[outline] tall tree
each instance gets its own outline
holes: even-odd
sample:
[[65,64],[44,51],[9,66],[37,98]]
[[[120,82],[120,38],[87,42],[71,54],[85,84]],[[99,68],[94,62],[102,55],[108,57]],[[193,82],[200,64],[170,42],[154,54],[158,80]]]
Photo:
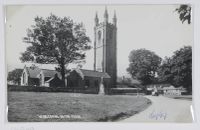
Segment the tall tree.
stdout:
[[88,36],[86,35],[86,31],[84,28],[82,23],[76,23],[71,19],[68,17],[64,17],[62,18],[52,14],[50,16],[46,18],[40,17],[37,16],[34,20],[36,24],[30,27],[32,28],[27,30],[27,35],[28,36],[24,37],[24,42],[30,45],[27,48],[20,58],[22,62],[27,62],[27,61],[44,64],[58,64],[57,70],[61,72],[61,74],[64,87],[65,85],[65,74],[67,69],[67,65],[70,63],[75,62],[79,62],[85,59],[85,51],[90,49],[91,47],[89,45],[90,40]]
[[130,61],[129,67],[127,69],[128,73],[130,73],[133,79],[134,78],[135,78],[141,81],[143,85],[149,84],[154,82],[156,78],[156,73],[157,69],[159,66],[161,62],[161,58],[153,52],[150,51],[145,49],[137,49],[139,50],[134,50],[130,52],[129,59],[129,63]]
[[171,83],[172,85],[173,81],[173,74],[171,72],[172,62],[171,58],[165,57],[165,60],[164,58],[161,64],[158,69],[158,82],[167,83]]
[[179,18],[182,22],[183,23],[186,21],[188,21],[188,24],[192,23],[191,22],[191,6],[189,5],[181,5],[177,8],[176,8],[175,12],[176,10],[179,14]]
[[15,84],[20,85],[20,81],[21,79],[20,78],[22,74],[23,70],[24,69],[16,69],[8,73],[7,80],[13,82]]
[[177,87],[182,86],[188,90],[188,92],[191,92],[192,90],[192,47],[190,46],[186,46],[174,52],[174,55],[170,58],[168,58],[164,61],[159,69],[159,73],[158,73],[160,81],[167,82],[172,84]]

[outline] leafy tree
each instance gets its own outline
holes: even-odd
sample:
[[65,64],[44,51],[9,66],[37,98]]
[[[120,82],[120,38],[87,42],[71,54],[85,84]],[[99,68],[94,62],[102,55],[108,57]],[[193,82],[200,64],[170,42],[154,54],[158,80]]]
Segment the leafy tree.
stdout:
[[16,69],[8,73],[8,75],[7,80],[13,82],[15,84],[20,85],[20,78],[22,74],[23,70],[24,69]]
[[178,12],[179,16],[179,18],[182,22],[182,23],[186,21],[187,19],[189,25],[191,22],[191,6],[189,5],[180,5],[180,7],[176,8],[176,10],[174,11]]
[[174,52],[174,55],[170,58],[166,58],[160,67],[158,72],[159,78],[159,80],[163,82],[167,82],[172,84],[177,87],[182,86],[188,90],[190,93],[192,90],[192,50],[191,46],[186,46]]
[[163,83],[172,83],[173,81],[173,74],[171,72],[172,60],[170,58],[166,57],[165,58],[162,62],[159,68],[158,69],[158,82]]
[[35,21],[35,25],[31,26],[32,28],[27,30],[27,35],[28,36],[24,37],[24,42],[30,45],[22,55],[20,59],[21,59],[22,62],[28,62],[26,61],[33,62],[43,64],[58,64],[57,70],[61,72],[61,74],[64,87],[65,85],[65,75],[67,72],[67,65],[70,63],[83,61],[85,58],[85,51],[90,49],[91,48],[88,43],[90,42],[90,38],[86,35],[86,31],[84,28],[82,23],[78,24],[68,17],[64,17],[62,18],[51,14],[50,16],[46,18],[40,17],[37,16],[34,20]]
[[141,81],[143,85],[149,84],[155,81],[156,77],[156,73],[157,69],[159,66],[161,62],[161,58],[153,52],[150,51],[145,49],[137,49],[139,50],[135,50],[131,51],[130,55],[129,56],[129,61],[130,63],[128,68],[127,69],[128,73],[130,73],[132,77],[132,78],[137,79]]

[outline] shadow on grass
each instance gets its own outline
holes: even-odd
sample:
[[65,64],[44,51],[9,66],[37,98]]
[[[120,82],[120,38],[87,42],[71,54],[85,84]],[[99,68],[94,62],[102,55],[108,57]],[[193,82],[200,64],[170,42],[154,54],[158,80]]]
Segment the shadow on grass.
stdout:
[[101,118],[95,121],[102,122],[109,122],[122,120],[130,117],[133,116],[138,113],[143,111],[149,107],[152,103],[151,100],[148,99],[146,106],[145,106],[137,111],[133,110],[134,111],[122,112],[112,116],[106,116],[105,118]]

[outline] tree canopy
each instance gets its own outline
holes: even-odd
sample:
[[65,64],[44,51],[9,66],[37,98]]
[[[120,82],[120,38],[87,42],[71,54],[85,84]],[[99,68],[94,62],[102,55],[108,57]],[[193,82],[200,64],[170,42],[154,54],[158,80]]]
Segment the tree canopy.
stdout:
[[159,68],[158,74],[159,76],[159,81],[163,82],[167,82],[172,84],[177,87],[184,86],[182,87],[186,88],[190,93],[192,89],[192,47],[190,46],[186,46],[182,48],[176,51],[175,51],[173,56],[169,58],[165,58],[165,59],[162,64]]
[[64,84],[66,69],[67,65],[70,63],[79,61],[79,62],[85,59],[85,51],[90,49],[91,48],[89,44],[90,40],[88,36],[86,35],[86,31],[82,23],[76,23],[71,19],[68,17],[64,17],[62,18],[52,14],[50,16],[46,18],[40,17],[37,16],[34,20],[36,25],[32,25],[30,29],[27,30],[27,36],[23,38],[25,43],[29,44],[29,45],[24,53],[22,53],[20,60],[23,62],[33,62],[43,64],[58,64],[57,70],[61,72],[63,82]]
[[157,68],[158,68],[161,62],[161,58],[153,52],[145,49],[140,49],[136,50],[132,50],[129,55],[129,67],[127,69],[128,72],[132,77],[133,78],[137,79],[141,81],[143,85],[149,84],[154,82],[155,81]]
[[192,23],[191,22],[191,6],[189,5],[181,5],[177,8],[176,9],[175,11],[178,12],[179,16],[179,18],[182,22],[183,23],[186,21],[188,21],[188,24]]
[[13,82],[15,84],[20,85],[20,81],[21,79],[20,78],[22,74],[23,70],[24,69],[16,69],[8,73],[7,80]]

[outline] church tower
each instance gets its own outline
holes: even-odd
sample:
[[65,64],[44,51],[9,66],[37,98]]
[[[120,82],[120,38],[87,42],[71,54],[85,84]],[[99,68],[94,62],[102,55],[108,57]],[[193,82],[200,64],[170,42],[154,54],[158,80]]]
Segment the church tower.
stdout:
[[115,87],[116,83],[117,75],[117,19],[115,11],[114,14],[112,23],[109,23],[109,18],[107,9],[106,7],[104,14],[104,21],[100,23],[99,22],[98,14],[96,13],[95,19],[94,36],[94,70],[97,71],[101,72],[105,72],[109,74],[111,78],[111,87]]

